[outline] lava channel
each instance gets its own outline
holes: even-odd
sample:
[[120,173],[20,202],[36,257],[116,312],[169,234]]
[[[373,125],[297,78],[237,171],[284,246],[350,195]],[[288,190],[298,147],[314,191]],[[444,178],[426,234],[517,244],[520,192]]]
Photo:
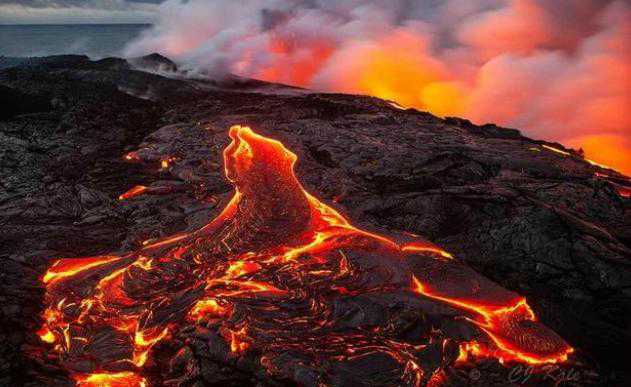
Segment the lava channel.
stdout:
[[[372,364],[389,385],[428,385],[448,377],[445,369],[481,358],[494,358],[501,362],[548,363],[564,362],[573,349],[557,335],[539,322],[524,298],[482,277],[443,249],[408,233],[381,235],[355,228],[344,216],[306,191],[293,172],[298,157],[275,140],[259,135],[247,127],[235,126],[228,131],[232,142],[224,151],[225,176],[235,187],[235,194],[216,219],[196,231],[150,242],[132,253],[56,260],[42,279],[46,289],[43,323],[37,335],[53,349],[63,367],[80,386],[143,386],[162,382],[161,367],[155,367],[162,342],[181,343],[182,332],[201,327],[211,330],[225,352],[224,362],[238,368],[237,358],[251,358],[272,378],[295,380],[296,375],[310,375],[313,385],[362,385],[365,364]],[[455,342],[456,356],[446,356],[448,342]],[[446,326],[460,326],[457,336]],[[123,196],[131,201],[138,188]],[[441,356],[429,355],[444,350]]]

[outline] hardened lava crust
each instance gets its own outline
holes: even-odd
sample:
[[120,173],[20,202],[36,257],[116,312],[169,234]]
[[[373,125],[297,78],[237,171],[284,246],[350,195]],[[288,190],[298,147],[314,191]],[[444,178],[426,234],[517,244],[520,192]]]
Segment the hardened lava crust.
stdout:
[[[73,385],[99,373],[116,373],[155,385],[308,385],[316,381],[334,385],[396,385],[402,383],[429,385],[625,385],[630,379],[623,354],[630,343],[631,296],[629,178],[588,161],[574,150],[522,136],[517,130],[488,125],[478,126],[459,118],[440,118],[371,97],[319,93],[233,77],[220,82],[148,73],[119,58],[92,61],[80,55],[29,59],[0,58],[0,96],[6,107],[0,117],[0,258],[3,264],[0,285],[0,385]],[[241,192],[244,203],[258,203],[268,193],[266,204],[231,213],[243,166],[223,162],[230,143],[247,160],[248,149],[228,134],[232,125],[248,125],[261,137],[282,142],[301,189],[274,190],[294,184],[277,171],[282,184],[258,179],[254,196]],[[125,320],[141,300],[154,311],[127,325],[103,316],[93,299],[103,295],[116,305],[116,319]],[[222,234],[208,224],[237,217],[233,231]],[[87,267],[76,274],[82,284],[69,285],[73,267]],[[134,63],[149,67],[163,58],[154,56]],[[316,231],[311,221],[318,213],[326,219]],[[115,350],[110,346],[112,335],[121,335]],[[314,254],[314,240],[328,247]],[[177,258],[176,245],[190,247]],[[73,319],[67,328],[53,323]]]

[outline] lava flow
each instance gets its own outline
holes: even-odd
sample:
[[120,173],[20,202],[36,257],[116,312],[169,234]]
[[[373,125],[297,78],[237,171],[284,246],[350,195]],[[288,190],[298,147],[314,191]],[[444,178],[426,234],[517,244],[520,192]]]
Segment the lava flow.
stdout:
[[[225,175],[236,188],[233,198],[216,218],[199,230],[148,243],[133,253],[95,257],[59,259],[44,276],[47,306],[39,334],[43,341],[52,345],[62,365],[79,386],[118,385],[142,386],[160,381],[164,376],[142,370],[154,361],[151,353],[162,351],[157,344],[168,339],[175,343],[186,327],[211,329],[226,354],[223,360],[214,355],[216,361],[238,367],[234,359],[248,357],[264,368],[269,377],[287,380],[309,377],[305,385],[360,384],[366,362],[380,371],[385,385],[426,385],[447,378],[444,369],[480,358],[495,358],[502,362],[553,363],[565,361],[572,350],[560,337],[539,322],[523,297],[504,289],[480,275],[437,246],[409,234],[383,236],[355,228],[341,214],[305,191],[293,172],[297,157],[279,142],[255,133],[248,127],[230,127],[231,144],[224,151]],[[453,341],[456,355],[447,357],[448,343]],[[456,335],[452,326],[461,326]]]

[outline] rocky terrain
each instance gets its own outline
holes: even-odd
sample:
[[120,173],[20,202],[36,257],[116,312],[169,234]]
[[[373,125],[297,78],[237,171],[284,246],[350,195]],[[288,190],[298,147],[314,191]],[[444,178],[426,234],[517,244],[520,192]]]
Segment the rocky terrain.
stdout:
[[[227,130],[233,124],[249,125],[264,134],[280,140],[298,155],[297,174],[308,190],[335,207],[364,229],[415,233],[434,242],[502,286],[525,296],[539,318],[578,350],[566,371],[564,383],[578,385],[623,385],[631,380],[625,353],[631,342],[631,200],[628,196],[631,181],[616,172],[593,165],[572,149],[524,137],[516,130],[489,125],[477,126],[458,118],[441,119],[427,113],[401,109],[386,101],[370,97],[320,93],[236,78],[218,82],[184,77],[168,59],[156,55],[128,61],[114,58],[92,61],[79,55],[28,59],[0,58],[0,226],[0,303],[0,385],[73,385],[36,335],[44,306],[41,278],[54,258],[94,255],[136,249],[142,241],[197,229],[212,219],[229,199],[232,188],[224,178],[221,153],[229,141]],[[204,354],[205,338],[192,335],[179,343],[188,350],[187,361],[199,364],[185,382],[194,385],[265,384],[252,369],[228,366]],[[148,194],[121,201],[117,197],[135,185],[149,186]],[[468,369],[461,377],[472,385],[490,385]],[[524,381],[495,376],[493,380],[498,385],[517,385]],[[130,162],[122,156],[136,150],[140,162]],[[555,382],[541,377],[535,383]],[[487,374],[483,363],[476,371]]]

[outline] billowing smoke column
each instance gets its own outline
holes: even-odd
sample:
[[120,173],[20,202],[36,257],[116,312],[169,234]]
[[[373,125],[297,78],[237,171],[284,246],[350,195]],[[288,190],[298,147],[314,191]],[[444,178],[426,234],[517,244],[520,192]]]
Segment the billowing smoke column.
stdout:
[[440,116],[459,115],[480,123],[489,122],[524,129],[527,135],[561,142],[586,151],[588,157],[631,174],[631,80],[631,6],[624,0],[419,0],[353,0],[344,2],[323,0],[260,0],[240,1],[168,0],[161,7],[156,24],[127,48],[127,55],[138,55],[153,51],[165,53],[194,68],[221,74],[230,73],[321,90],[368,94],[396,101],[403,105],[431,111]]

